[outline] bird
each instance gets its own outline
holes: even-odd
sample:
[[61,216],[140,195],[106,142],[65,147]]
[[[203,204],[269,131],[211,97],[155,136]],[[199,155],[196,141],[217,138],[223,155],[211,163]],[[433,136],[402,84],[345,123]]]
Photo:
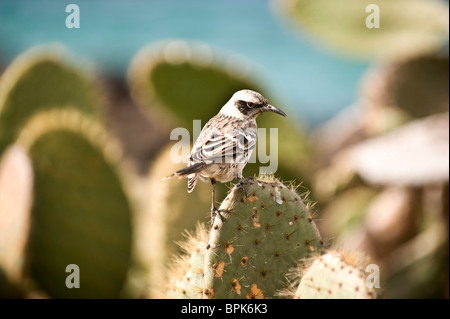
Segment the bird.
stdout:
[[211,224],[216,214],[223,220],[223,218],[215,205],[215,188],[216,182],[227,183],[237,178],[242,189],[246,196],[246,190],[244,186],[243,170],[256,146],[258,130],[256,120],[257,116],[265,112],[272,112],[287,117],[283,111],[269,103],[260,93],[247,89],[236,91],[225,105],[221,108],[219,112],[206,123],[193,145],[186,167],[162,179],[164,180],[176,177],[180,178],[187,177],[188,181],[187,192],[191,193],[194,189],[199,178],[205,182],[209,181],[212,187]]

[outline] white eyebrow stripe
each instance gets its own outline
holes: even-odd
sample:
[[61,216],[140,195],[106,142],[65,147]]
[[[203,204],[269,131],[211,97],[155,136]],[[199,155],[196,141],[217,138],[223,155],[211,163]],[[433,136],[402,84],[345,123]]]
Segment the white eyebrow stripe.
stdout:
[[221,109],[219,113],[223,114],[224,115],[233,117],[238,118],[243,118],[245,117],[238,109],[234,103],[235,103],[235,100],[234,99],[230,99]]

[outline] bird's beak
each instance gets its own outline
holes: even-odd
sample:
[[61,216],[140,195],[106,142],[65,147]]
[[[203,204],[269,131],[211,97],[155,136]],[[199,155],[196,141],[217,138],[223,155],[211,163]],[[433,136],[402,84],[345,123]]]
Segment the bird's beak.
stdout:
[[268,105],[263,107],[262,110],[264,112],[272,112],[276,113],[285,117],[287,117],[287,115],[281,110],[276,107],[269,104]]

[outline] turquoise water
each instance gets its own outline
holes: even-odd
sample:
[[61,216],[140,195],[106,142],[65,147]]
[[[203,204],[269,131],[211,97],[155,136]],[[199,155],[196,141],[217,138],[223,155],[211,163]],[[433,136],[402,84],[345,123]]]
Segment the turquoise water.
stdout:
[[[5,65],[21,52],[34,45],[51,42],[60,42],[75,52],[92,60],[101,72],[124,76],[130,60],[139,49],[150,42],[168,38],[178,38],[202,41],[214,46],[243,55],[254,63],[262,72],[265,81],[287,107],[294,111],[310,128],[323,122],[354,101],[358,88],[359,81],[368,66],[368,62],[352,61],[336,55],[319,46],[304,33],[289,29],[286,23],[271,12],[268,2],[259,0],[240,1],[236,0],[219,1],[205,0],[136,0],[128,1],[94,0],[50,1],[0,0],[0,64]],[[68,3],[76,3],[80,9],[80,29],[69,29],[64,25],[67,14],[65,8]]]

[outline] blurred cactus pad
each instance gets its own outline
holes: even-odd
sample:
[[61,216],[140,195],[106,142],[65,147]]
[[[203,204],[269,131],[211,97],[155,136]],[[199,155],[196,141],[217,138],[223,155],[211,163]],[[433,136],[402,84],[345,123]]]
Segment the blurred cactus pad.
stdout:
[[[385,64],[375,65],[368,73],[363,81],[362,90],[362,94],[367,108],[370,113],[368,116],[373,117],[378,114],[376,109],[393,109],[409,119],[419,118],[442,112],[448,112],[449,108],[449,55],[429,54]],[[369,121],[374,119],[366,119]]]
[[42,110],[47,110],[53,108],[75,108],[86,114],[95,115],[99,113],[100,98],[94,88],[95,84],[90,75],[90,71],[81,64],[75,64],[66,57],[71,55],[64,49],[58,46],[44,46],[33,48],[17,57],[5,71],[0,79],[0,155],[9,144],[13,142],[24,124],[35,114]]
[[147,108],[158,108],[166,117],[171,117],[171,124],[181,124],[190,127],[193,119],[200,119],[203,124],[217,113],[234,92],[246,88],[261,92],[261,85],[252,79],[250,75],[253,70],[250,61],[245,61],[236,55],[229,53],[220,52],[203,43],[174,40],[168,40],[150,44],[137,53],[129,67],[129,80],[133,98],[141,105]]
[[[272,3],[275,9],[279,11],[282,16],[286,16],[297,26],[319,38],[321,42],[353,57],[366,58],[380,57],[385,58],[396,58],[431,52],[444,47],[448,40],[449,14],[448,6],[444,1],[434,0],[379,0],[375,2],[368,0],[273,0]],[[379,18],[379,27],[370,27],[376,23],[377,14]]]
[[[107,136],[96,122],[75,110],[54,110],[38,113],[26,124],[16,142],[27,151],[31,160],[34,173],[34,199],[32,207],[32,219],[28,251],[28,271],[31,278],[36,282],[38,287],[54,298],[116,298],[120,296],[131,260],[132,233],[131,217],[132,211],[130,202],[124,189],[119,171],[116,146]],[[68,289],[65,284],[68,274],[65,270],[68,264],[76,264],[80,269],[81,285],[79,289]]]
[[[299,176],[305,163],[311,154],[310,148],[306,140],[306,135],[299,123],[291,120],[296,118],[285,106],[274,100],[261,81],[263,77],[250,62],[232,53],[220,51],[200,42],[189,42],[178,40],[169,40],[151,44],[137,53],[130,65],[128,72],[129,84],[132,96],[136,103],[145,109],[151,114],[159,114],[170,126],[181,125],[192,132],[193,120],[201,120],[202,125],[219,112],[220,108],[227,102],[236,91],[243,89],[250,89],[261,93],[268,99],[270,103],[284,110],[291,118],[287,119],[274,114],[264,114],[257,118],[258,128],[266,128],[266,140],[269,148],[271,128],[278,128],[278,152],[284,156],[278,158],[279,163],[277,174],[283,178],[291,179],[295,176]],[[248,165],[244,173],[248,175],[259,174],[258,167],[270,165],[266,163],[260,163],[259,156],[256,161],[261,165]],[[260,136],[260,141],[265,137]]]

